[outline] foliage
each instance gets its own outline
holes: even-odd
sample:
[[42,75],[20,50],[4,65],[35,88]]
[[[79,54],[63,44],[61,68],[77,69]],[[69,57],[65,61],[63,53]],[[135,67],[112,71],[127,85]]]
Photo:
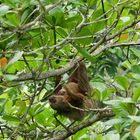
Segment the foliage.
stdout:
[[[34,139],[38,140],[43,139],[68,139],[72,135],[75,140],[81,139],[110,140],[130,140],[140,139],[140,62],[139,64],[140,57],[140,38],[140,4],[139,0],[62,0],[58,1],[54,0],[0,0],[0,81],[0,139],[15,139],[19,140],[28,139]],[[111,108],[114,114],[109,116],[107,115],[96,118],[98,111],[91,111],[92,115],[86,117],[83,121],[75,123],[70,129],[72,132],[65,130],[72,122],[62,116],[58,116],[58,121],[54,116],[55,111],[51,109],[48,102],[48,98],[53,91],[54,83],[54,76],[59,75],[63,75],[63,82],[64,84],[68,77],[69,70],[72,69],[79,59],[84,59],[89,72],[91,85],[94,87],[94,97],[91,97],[102,103],[101,109],[105,107]],[[87,121],[93,119],[90,123]],[[82,128],[81,124],[85,124]]]

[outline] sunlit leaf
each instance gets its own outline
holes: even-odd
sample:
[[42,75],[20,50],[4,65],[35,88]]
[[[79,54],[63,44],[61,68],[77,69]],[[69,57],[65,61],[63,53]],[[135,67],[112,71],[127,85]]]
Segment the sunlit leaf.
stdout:
[[6,23],[10,25],[15,27],[19,25],[19,21],[18,14],[17,13],[12,11],[13,12],[9,12],[6,14],[7,22]]
[[135,102],[136,101],[139,99],[140,95],[140,86],[136,87],[136,89],[134,91],[132,98]]
[[5,5],[0,5],[0,16],[1,16],[5,15],[8,11],[9,10],[9,6]]
[[110,100],[108,101],[104,101],[105,104],[112,105],[116,105],[121,103],[121,100]]
[[97,1],[98,0],[87,0],[87,3],[90,8],[96,9]]
[[11,100],[8,100],[5,105],[4,107],[5,111],[6,114],[10,114],[12,110],[11,110],[13,103]]
[[131,71],[135,73],[140,74],[140,66],[136,65],[134,65],[131,67]]
[[140,58],[140,50],[136,48],[133,48],[131,49],[136,56]]
[[19,122],[20,120],[20,119],[14,116],[10,115],[4,115],[2,118],[7,121]]
[[75,46],[75,47],[78,51],[79,52],[86,58],[91,61],[94,61],[96,59],[90,55],[85,48],[79,47],[80,46]]
[[22,57],[23,51],[19,51],[17,52],[16,52],[13,58],[8,62],[7,67],[8,67],[17,61]]
[[105,137],[109,140],[113,140],[111,139],[116,140],[120,140],[120,135],[118,134],[107,134]]
[[18,112],[16,113],[20,114],[22,114],[26,111],[27,105],[26,107],[26,103],[27,102],[23,101],[18,100],[17,102],[16,100],[16,105],[18,108]]
[[117,76],[115,79],[119,85],[125,89],[126,90],[127,90],[129,85],[128,81],[125,77],[121,76]]
[[134,121],[139,122],[140,124],[140,116],[127,116]]
[[24,138],[20,136],[17,136],[16,140],[24,140]]
[[4,93],[0,95],[0,99],[7,99],[8,97],[9,96],[5,93]]
[[138,140],[140,139],[140,126],[138,126],[135,131],[134,135],[137,139]]
[[105,122],[106,125],[111,125],[112,126],[116,124],[118,124],[124,122],[124,120],[122,119],[112,119],[110,120]]
[[17,78],[17,76],[15,75],[5,74],[7,75],[3,75],[3,77],[4,77],[6,81],[11,81]]

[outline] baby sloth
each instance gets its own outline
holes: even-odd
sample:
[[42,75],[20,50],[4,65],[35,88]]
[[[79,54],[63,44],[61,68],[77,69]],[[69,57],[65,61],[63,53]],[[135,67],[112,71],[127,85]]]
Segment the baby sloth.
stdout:
[[62,87],[60,83],[61,77],[62,76],[57,76],[56,79],[55,84],[55,88],[54,92],[49,98],[50,106],[55,110],[56,110],[58,114],[63,115],[67,117],[71,120],[79,120],[81,119],[87,114],[85,110],[84,112],[84,109],[95,108],[94,102],[92,100],[88,98],[88,94],[90,94],[91,90],[91,89],[88,78],[86,68],[83,62],[81,62],[80,61],[79,66],[75,71],[69,78],[67,83]]

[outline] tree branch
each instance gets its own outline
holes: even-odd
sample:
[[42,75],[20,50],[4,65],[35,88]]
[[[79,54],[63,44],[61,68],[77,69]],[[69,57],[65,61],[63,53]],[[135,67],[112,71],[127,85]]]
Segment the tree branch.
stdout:
[[[77,58],[70,62],[62,68],[61,68],[54,70],[49,70],[48,72],[44,72],[42,73],[37,77],[33,77],[31,73],[24,73],[18,76],[18,78],[13,81],[21,81],[32,80],[36,79],[34,80],[40,80],[45,79],[49,77],[52,77],[57,75],[61,75],[67,72],[74,67],[77,63],[79,61],[83,59],[84,58],[81,57]],[[122,47],[120,46],[124,47],[131,46],[129,47],[133,46],[132,47],[136,45],[140,45],[140,42],[128,42],[126,43],[110,44],[108,44],[104,46],[98,47],[92,54],[92,56],[96,56],[105,50],[111,48],[118,47]]]
[[108,119],[113,116],[113,113],[112,112],[108,113],[104,112],[105,113],[98,113],[94,115],[86,121],[81,122],[79,125],[71,127],[69,130],[70,131],[64,131],[60,134],[56,135],[52,138],[47,138],[44,140],[49,140],[47,139],[52,140],[60,140],[65,139],[74,134],[80,130],[82,130],[82,129],[87,127],[100,120],[107,118]]
[[[39,21],[42,16],[44,12],[44,11],[40,13],[38,17],[35,18],[37,19],[33,19],[35,20],[27,24],[20,28],[23,30],[24,29],[25,30],[29,29],[29,28],[37,23],[37,21]],[[45,8],[45,12],[48,12],[57,6],[63,1],[61,0],[60,0],[54,4],[46,6]]]
[[132,27],[138,23],[140,22],[140,18],[133,21],[133,22],[124,27],[120,30],[112,35],[111,35],[106,38],[107,41],[112,39],[119,35],[120,34],[127,29]]
[[96,56],[105,50],[110,48],[119,47],[126,47],[131,46],[140,45],[140,41],[138,42],[132,42],[124,43],[112,44],[108,44],[104,46],[102,46],[96,49],[92,54],[92,56]]
[[76,59],[70,62],[65,66],[62,68],[54,70],[49,70],[48,72],[44,72],[42,73],[37,77],[32,77],[32,74],[31,73],[27,73],[25,74],[26,73],[19,75],[20,76],[16,79],[14,80],[16,81],[21,81],[32,80],[36,79],[34,80],[40,80],[45,79],[49,77],[54,77],[52,76],[60,75],[65,73],[74,67],[80,59],[81,58],[77,59]]

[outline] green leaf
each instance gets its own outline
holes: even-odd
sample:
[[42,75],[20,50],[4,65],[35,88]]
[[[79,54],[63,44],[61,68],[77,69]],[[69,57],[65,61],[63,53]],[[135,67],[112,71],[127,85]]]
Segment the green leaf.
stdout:
[[120,18],[124,23],[130,20],[130,17],[129,16],[125,16]]
[[123,117],[128,117],[129,113],[128,114],[128,110],[125,106],[124,108],[124,105],[120,104],[115,104],[117,105],[113,105],[112,109],[115,114],[116,114],[116,116],[122,117],[125,118]]
[[31,131],[36,129],[36,124],[31,124],[29,127],[30,132]]
[[18,136],[17,135],[16,140],[24,140],[24,138],[20,136]]
[[131,73],[133,78],[137,80],[138,81],[140,81],[140,74]]
[[108,105],[112,105],[112,109],[116,115],[120,116],[127,117],[127,115],[133,112],[133,108],[131,107],[133,107],[132,103],[135,103],[130,99],[132,98],[121,98],[117,100],[113,100],[105,101],[103,102]]
[[20,120],[20,119],[14,116],[8,115],[4,115],[2,118],[7,121],[19,122]]
[[[101,21],[96,23],[95,23],[90,26],[90,30],[92,33],[101,32],[104,30],[105,25],[105,21]],[[93,12],[92,19],[93,21],[99,17],[100,17],[101,14],[102,16],[103,11],[102,13],[102,9],[98,9],[100,10],[95,10],[97,11]],[[99,37],[100,37],[100,36],[99,35]]]
[[115,79],[120,86],[126,90],[127,90],[129,86],[128,79],[124,78],[126,77],[121,76],[117,76]]
[[20,23],[21,21],[21,25],[22,24],[26,23],[26,20],[29,18],[27,18],[29,15],[31,11],[28,9],[26,10],[22,13],[21,19]]
[[36,121],[40,124],[45,126],[46,125],[46,121],[48,117],[45,113],[46,111],[44,109],[44,111],[38,114],[34,117]]
[[133,51],[133,52],[136,56],[140,58],[140,50],[135,48],[132,48],[131,51]]
[[139,86],[137,87],[136,88],[133,93],[132,99],[134,100],[132,101],[137,101],[139,99],[140,95],[140,87]]
[[139,123],[140,123],[140,116],[128,116],[130,119]]
[[131,71],[134,73],[140,74],[140,66],[138,65],[134,65],[131,67]]
[[10,114],[12,110],[11,108],[12,108],[13,103],[10,99],[9,101],[7,101],[4,107],[4,110],[6,114]]
[[120,135],[118,134],[108,134],[105,136],[107,140],[120,140]]
[[26,105],[25,101],[22,101],[18,100],[17,102],[16,100],[16,105],[18,109],[17,115],[18,114],[23,114],[26,110]]
[[4,75],[3,74],[2,70],[0,68],[0,76]]
[[109,101],[104,101],[105,104],[110,105],[116,105],[121,103],[121,100],[107,100]]
[[55,7],[57,8],[53,8],[50,12],[49,10],[49,13],[52,17],[52,19],[55,25],[56,25],[60,24],[61,25],[60,23],[64,20],[61,19],[63,19],[63,15],[64,15],[61,7]]
[[84,5],[83,0],[68,0],[72,3],[78,5],[83,5],[83,3]]
[[8,97],[7,93],[4,93],[0,95],[0,99],[7,99],[9,96]]
[[6,81],[11,81],[18,78],[16,77],[18,76],[14,75],[7,74],[3,75],[3,76]]
[[[83,45],[87,45],[90,44],[93,41],[93,38],[92,37],[88,37],[88,36],[92,36],[92,34],[90,30],[88,27],[85,27],[77,34],[77,36],[76,36],[78,39],[75,40],[75,42]],[[84,38],[80,38],[81,37],[87,36],[87,37]],[[78,38],[79,37],[79,38]]]
[[105,125],[111,125],[111,126],[124,122],[124,120],[122,119],[112,119],[110,120],[105,122]]
[[110,98],[111,94],[111,90],[107,89],[105,89],[102,93],[101,97],[102,95],[102,101],[106,99]]
[[95,139],[96,140],[103,140],[103,138],[102,134],[100,134],[96,136]]
[[[137,64],[137,61],[135,60],[129,60],[131,61],[125,60],[127,61],[124,61],[121,65],[126,68],[129,69],[131,69],[132,66]],[[130,62],[131,62],[131,63],[130,64]]]
[[131,99],[133,98],[128,97],[126,98],[122,98],[121,101],[123,103],[133,103],[135,102]]
[[8,63],[6,67],[6,69],[11,65],[17,61],[22,57],[23,51],[20,51],[16,52],[14,56]]
[[8,22],[10,26],[11,25],[15,27],[17,27],[19,24],[19,18],[16,12],[10,12],[6,14],[7,20],[7,24]]
[[134,135],[137,139],[138,140],[140,140],[140,124],[136,129]]
[[[73,138],[74,138],[74,140],[82,139],[83,140],[84,139],[83,136],[85,133],[86,135],[88,130],[85,128],[81,130],[76,133]],[[84,138],[87,140],[88,140],[88,138]],[[85,137],[86,137],[86,136],[85,135]]]
[[106,90],[106,86],[105,83],[101,82],[94,82],[92,83],[95,88],[97,88],[100,92],[104,92],[102,91]]
[[95,10],[96,8],[97,0],[87,0],[87,3],[89,7]]
[[65,28],[59,27],[57,27],[56,30],[61,36],[66,37],[68,35],[64,29]]
[[9,10],[9,6],[5,5],[0,5],[0,16],[1,16],[5,15],[8,11]]
[[78,22],[79,24],[81,20],[82,20],[80,15],[78,14],[72,14],[71,17],[70,17],[66,20],[67,24],[67,28],[68,27],[67,29],[71,32],[71,31],[73,28],[73,26],[74,28],[76,24],[77,26]]
[[9,0],[4,0],[4,2],[12,8],[16,8],[16,7],[17,2],[16,4],[17,0],[11,0],[13,1]]
[[130,132],[125,134],[123,135],[125,136],[122,136],[121,140],[127,140],[130,136]]
[[75,45],[74,47],[78,50],[78,52],[82,54],[82,56],[83,56],[87,59],[91,61],[94,61],[96,59],[90,55],[85,48],[80,47]]
[[35,111],[34,116],[35,116],[43,111],[44,111],[44,107],[40,105],[37,105],[35,109]]

